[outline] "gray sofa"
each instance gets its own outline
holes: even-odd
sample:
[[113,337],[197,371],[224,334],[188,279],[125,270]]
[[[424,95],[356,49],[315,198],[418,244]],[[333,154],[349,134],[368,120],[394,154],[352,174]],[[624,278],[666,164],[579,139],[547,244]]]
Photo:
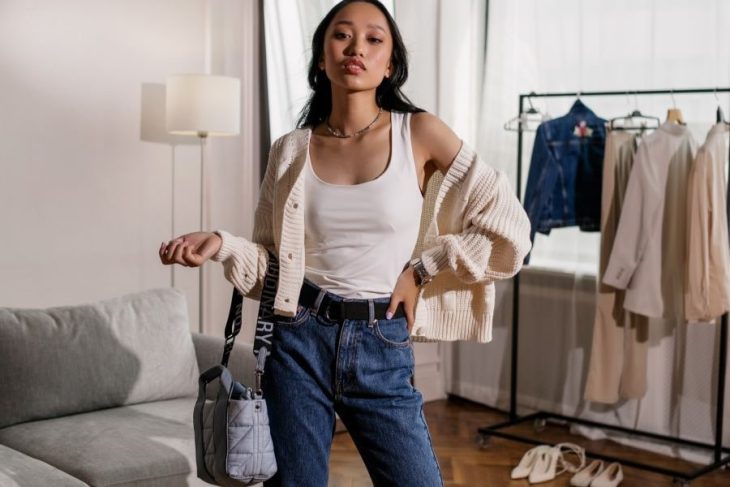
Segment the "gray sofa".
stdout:
[[[167,288],[146,291],[86,305],[36,309],[0,308],[0,486],[176,486],[211,485],[197,479],[192,418],[199,374],[220,361],[224,338],[190,333],[185,296],[177,289]],[[235,379],[251,386],[255,364],[251,344],[237,342],[228,365]],[[211,386],[208,396],[212,398],[216,391]]]

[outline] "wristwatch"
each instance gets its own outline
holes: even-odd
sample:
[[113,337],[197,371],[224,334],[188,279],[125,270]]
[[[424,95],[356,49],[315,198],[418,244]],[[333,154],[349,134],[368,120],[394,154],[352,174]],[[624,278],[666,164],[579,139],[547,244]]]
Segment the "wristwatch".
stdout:
[[430,282],[434,278],[428,272],[425,268],[420,258],[413,258],[409,263],[413,268],[415,272],[416,280],[416,284],[421,287]]

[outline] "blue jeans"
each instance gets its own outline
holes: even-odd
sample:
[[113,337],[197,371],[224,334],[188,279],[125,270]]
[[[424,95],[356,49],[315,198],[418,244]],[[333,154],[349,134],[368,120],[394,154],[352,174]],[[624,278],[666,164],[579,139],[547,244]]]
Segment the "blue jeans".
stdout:
[[[424,415],[422,394],[411,385],[414,365],[413,349],[405,318],[375,321],[357,320],[332,321],[301,305],[295,318],[277,317],[273,332],[272,354],[266,360],[262,388],[267,405],[278,470],[275,476],[264,483],[266,487],[278,486],[295,487],[327,487],[330,449],[335,428],[335,411],[344,423],[362,458],[375,486],[426,487],[443,485],[440,468],[434,452]],[[346,298],[330,293],[331,299],[342,300]],[[373,302],[389,302],[389,298],[376,298]]]

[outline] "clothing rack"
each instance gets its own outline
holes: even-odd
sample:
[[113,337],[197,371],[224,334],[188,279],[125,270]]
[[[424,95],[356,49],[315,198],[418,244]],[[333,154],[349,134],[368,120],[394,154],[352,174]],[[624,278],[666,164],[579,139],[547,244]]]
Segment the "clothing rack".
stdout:
[[[627,458],[616,457],[586,450],[586,456],[610,462],[617,461],[624,465],[673,477],[674,482],[681,485],[689,485],[690,481],[724,466],[730,463],[730,454],[723,457],[723,453],[730,453],[730,448],[722,447],[724,402],[727,353],[727,337],[728,313],[722,315],[720,327],[719,360],[717,379],[715,438],[715,444],[703,443],[605,423],[587,420],[576,417],[541,411],[521,417],[517,416],[517,386],[520,277],[519,272],[513,279],[512,336],[510,383],[510,399],[509,420],[498,424],[478,428],[477,442],[483,445],[492,436],[538,445],[540,441],[520,435],[499,431],[511,426],[532,421],[536,431],[541,431],[550,419],[563,423],[574,423],[590,427],[600,428],[675,444],[698,448],[714,450],[714,462],[690,472],[684,472],[643,463]],[[523,112],[525,99],[536,98],[624,96],[628,94],[643,95],[665,95],[730,93],[730,87],[718,88],[651,90],[533,93],[519,95],[519,113]],[[522,186],[523,132],[521,126],[517,133],[517,195],[521,202]]]

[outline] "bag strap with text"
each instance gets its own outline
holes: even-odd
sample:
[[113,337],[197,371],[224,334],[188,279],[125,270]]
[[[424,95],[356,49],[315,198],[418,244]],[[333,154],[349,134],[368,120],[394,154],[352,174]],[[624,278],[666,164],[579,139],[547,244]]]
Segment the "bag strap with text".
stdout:
[[[256,382],[254,391],[257,396],[262,396],[261,383],[266,358],[271,353],[272,345],[271,339],[274,325],[274,312],[273,305],[277,290],[279,274],[279,262],[275,255],[269,251],[269,258],[259,306],[253,351],[257,358],[256,373]],[[234,286],[225,332],[225,343],[221,364],[226,367],[237,336],[242,326],[242,312],[243,296]]]

